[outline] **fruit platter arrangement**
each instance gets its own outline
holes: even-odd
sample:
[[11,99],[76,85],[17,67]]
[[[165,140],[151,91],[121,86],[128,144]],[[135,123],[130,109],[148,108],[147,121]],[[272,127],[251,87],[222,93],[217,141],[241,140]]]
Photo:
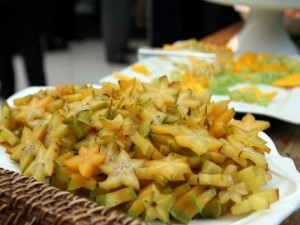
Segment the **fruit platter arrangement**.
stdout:
[[[89,85],[63,85],[52,87],[34,88],[28,92],[18,93],[1,106],[0,127],[0,141],[3,147],[3,152],[8,158],[6,163],[15,166],[22,174],[69,192],[89,199],[103,206],[123,211],[133,218],[138,217],[147,222],[194,224],[212,221],[227,224],[242,220],[248,222],[255,218],[275,224],[289,214],[293,208],[274,215],[272,208],[278,211],[287,204],[299,205],[299,177],[291,161],[280,157],[271,141],[262,131],[270,126],[269,122],[258,120],[251,114],[247,114],[240,120],[234,118],[235,110],[229,106],[229,100],[211,101],[211,94],[200,94],[190,89],[184,90],[181,81],[170,81],[166,76],[162,76],[153,83],[142,82],[135,78],[128,80],[121,80],[117,83],[103,83],[102,87]],[[290,179],[286,179],[283,171],[290,171]],[[296,190],[290,192],[290,187]]]
[[[224,46],[217,46],[201,42],[194,39],[177,42],[171,45],[165,45],[157,57],[146,57],[145,52],[151,53],[151,49],[140,49],[141,54],[140,61],[121,71],[114,72],[112,76],[106,77],[100,81],[108,81],[115,82],[119,79],[129,79],[133,77],[149,82],[155,82],[162,74],[166,74],[171,81],[181,81],[184,90],[191,89],[198,93],[211,93],[213,101],[231,99],[231,106],[235,108],[237,112],[261,114],[273,117],[293,123],[300,124],[299,116],[300,108],[292,106],[296,106],[297,97],[300,93],[300,62],[299,58],[262,53],[247,52],[237,57],[235,57],[232,51]],[[197,52],[207,53],[207,56],[203,55],[198,57],[193,56],[187,57],[178,55],[174,56],[171,52],[178,53],[183,51],[192,53]],[[215,60],[212,60],[211,54],[215,54]],[[152,52],[158,52],[156,49]],[[162,55],[165,50],[166,54]]]
[[[100,85],[81,85],[67,84],[54,87],[30,87],[15,94],[1,105],[0,114],[0,167],[10,170],[83,198],[102,206],[121,212],[132,218],[139,218],[149,224],[203,224],[207,225],[250,224],[255,221],[259,224],[278,224],[300,206],[300,177],[292,160],[280,156],[273,142],[264,132],[270,125],[269,121],[257,120],[253,113],[268,115],[294,123],[300,123],[299,117],[300,107],[296,104],[300,91],[300,60],[286,56],[278,56],[262,53],[246,53],[236,58],[231,50],[223,46],[216,46],[193,40],[187,40],[164,46],[165,51],[177,52],[188,51],[202,53],[188,57],[165,55],[145,58],[126,68],[102,79]],[[236,112],[245,112],[241,119],[236,118]]]

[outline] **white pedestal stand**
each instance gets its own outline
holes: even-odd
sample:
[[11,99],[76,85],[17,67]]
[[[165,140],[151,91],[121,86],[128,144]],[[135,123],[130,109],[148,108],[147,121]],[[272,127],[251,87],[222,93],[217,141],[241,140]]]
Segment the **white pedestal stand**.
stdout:
[[292,41],[287,32],[284,25],[283,18],[283,11],[277,10],[260,9],[252,7],[250,15],[247,21],[241,31],[235,36],[231,39],[227,45],[234,50],[238,54],[245,52],[266,52],[274,54],[294,55],[298,54],[298,49]]
[[283,1],[275,0],[207,0],[205,1],[227,5],[246,5],[252,8],[249,18],[240,32],[228,42],[228,46],[232,48],[236,53],[238,55],[244,52],[264,52],[281,55],[298,55],[299,51],[290,38],[284,25],[284,10],[287,8],[300,8],[300,0],[281,0]]

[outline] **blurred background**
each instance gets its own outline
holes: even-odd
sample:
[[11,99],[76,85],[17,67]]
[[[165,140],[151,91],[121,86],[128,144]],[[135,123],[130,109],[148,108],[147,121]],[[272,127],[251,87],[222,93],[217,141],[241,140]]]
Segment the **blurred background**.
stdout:
[[217,5],[200,0],[62,0],[0,0],[0,63],[1,97],[6,98],[12,93],[31,85],[54,85],[66,83],[99,83],[100,78],[125,67],[136,61],[136,49],[142,46],[161,47],[163,44],[190,38],[199,39],[241,19],[238,13],[231,7]]

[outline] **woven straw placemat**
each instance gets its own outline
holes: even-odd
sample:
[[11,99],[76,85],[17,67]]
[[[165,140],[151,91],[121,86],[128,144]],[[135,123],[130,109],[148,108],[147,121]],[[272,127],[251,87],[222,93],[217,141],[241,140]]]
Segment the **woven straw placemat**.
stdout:
[[107,225],[143,225],[145,223],[138,219],[131,218],[124,213],[98,205],[90,200],[76,196],[68,192],[60,190],[45,183],[37,181],[32,178],[26,177],[17,173],[0,168],[0,225],[53,225]]

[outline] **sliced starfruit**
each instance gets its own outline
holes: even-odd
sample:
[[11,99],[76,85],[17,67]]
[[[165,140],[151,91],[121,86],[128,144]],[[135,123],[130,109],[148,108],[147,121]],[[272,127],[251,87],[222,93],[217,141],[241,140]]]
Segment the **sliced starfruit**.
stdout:
[[[79,149],[84,146],[85,147],[90,148],[97,145],[100,145],[100,139],[96,132],[89,132],[85,137],[78,141],[78,139],[75,133],[74,134],[72,140],[75,137],[76,140],[72,147],[77,151],[75,152],[79,152]],[[71,138],[67,137],[65,138],[69,138],[66,140],[72,141]],[[72,145],[71,142],[70,144]]]
[[258,131],[262,131],[267,129],[270,127],[270,123],[267,121],[260,120],[256,120],[254,116],[252,114],[248,113],[240,120],[232,120],[230,121],[230,125],[234,125],[242,129],[249,131],[254,129]]
[[186,224],[195,216],[197,212],[200,212],[201,208],[197,200],[197,196],[203,192],[204,190],[205,189],[199,186],[195,186],[189,191],[183,195],[176,201],[171,209],[171,215],[177,220],[185,224]]
[[212,136],[220,138],[219,137],[227,136],[230,132],[230,131],[227,125],[233,118],[235,114],[235,110],[232,108],[231,108],[222,113],[218,118],[214,120],[213,124],[209,127],[209,131]]
[[231,126],[231,131],[234,133],[230,135],[230,136],[237,141],[243,144],[247,147],[251,147],[256,148],[254,149],[261,152],[259,153],[263,153],[265,152],[269,153],[270,151],[269,147],[266,144],[267,142],[259,136],[257,131],[252,130],[250,131],[246,131],[234,126]]
[[247,186],[245,182],[240,182],[242,183],[239,183],[227,188],[227,190],[221,191],[220,191],[218,195],[221,203],[223,204],[228,203],[229,200],[231,200],[236,203],[240,203],[242,200],[242,196],[249,194],[249,192]]
[[69,127],[72,129],[78,139],[82,139],[83,138],[88,134],[90,129],[91,129],[90,124],[90,110],[83,110],[78,113],[76,117],[71,118],[68,122]]
[[173,195],[175,199],[173,200],[176,200],[192,189],[192,188],[188,183],[184,183],[184,184],[177,186],[175,186],[177,187],[173,189]]
[[163,155],[159,153],[159,152],[148,139],[144,137],[140,134],[137,132],[131,136],[132,143],[133,142],[138,149],[137,151],[139,151],[146,159],[157,158],[162,158],[163,156]]
[[133,187],[126,187],[115,191],[99,195],[96,198],[96,202],[101,205],[103,205],[107,207],[114,207],[135,199],[136,199],[137,196],[135,191]]
[[102,125],[101,121],[103,120],[101,119],[107,119],[109,115],[109,108],[103,108],[105,109],[101,109],[92,114],[92,115],[89,122],[91,123],[89,124],[93,129],[97,131],[101,130],[103,126]]
[[[148,176],[153,177],[157,176],[158,174],[162,176],[169,181],[178,181],[183,180],[185,179],[183,175],[185,174],[189,174],[191,171],[188,162],[189,162],[187,157],[174,157],[174,154],[170,154],[162,159],[145,161],[144,165],[143,166],[147,168],[147,172]],[[140,174],[140,178],[143,179],[143,178]],[[139,168],[142,169],[144,168]]]
[[136,132],[136,128],[133,123],[131,119],[127,117],[125,118],[121,115],[119,114],[112,119],[113,120],[107,119],[102,119],[101,121],[103,128],[99,131],[98,135],[99,137],[100,145],[105,145],[106,147],[109,143],[114,142],[121,148],[129,149],[132,143],[130,136]]
[[65,116],[67,120],[69,120],[73,117],[77,117],[79,112],[87,110],[90,110],[95,111],[102,108],[107,106],[107,104],[108,104],[106,100],[102,101],[99,101],[99,100],[95,98],[93,94],[87,96],[81,100],[75,101],[72,102],[67,104],[68,111]]
[[219,165],[223,165],[224,161],[226,160],[226,156],[223,154],[222,154],[219,152],[207,151],[209,152],[206,152],[203,156],[205,159],[210,160],[210,161],[215,163]]
[[[224,154],[226,156],[231,159],[238,164],[243,167],[247,167],[247,163],[248,165],[246,158],[243,158],[239,157],[241,151],[242,150],[237,147],[236,147],[229,142],[229,141],[224,139],[220,139],[223,143],[223,145],[220,150],[220,153]],[[230,137],[226,138],[229,139],[229,138]]]
[[61,155],[55,159],[56,164],[59,166],[64,166],[64,161],[65,161],[75,156],[75,152],[73,151],[70,151],[66,152],[67,153]]
[[[50,184],[79,195],[97,200],[100,204],[126,210],[130,216],[136,217],[140,216],[147,221],[159,220],[171,224],[170,215],[182,223],[188,223],[192,218],[209,217],[216,218],[223,214],[228,206],[234,214],[239,214],[265,208],[278,199],[278,192],[271,190],[262,191],[264,186],[272,177],[264,157],[270,150],[259,136],[258,131],[265,129],[269,123],[262,122],[256,123],[255,117],[247,115],[240,123],[233,119],[235,112],[229,108],[229,101],[211,102],[210,95],[206,94],[201,95],[190,90],[184,91],[180,82],[170,82],[165,75],[149,84],[136,79],[119,81],[118,84],[106,83],[100,88],[94,88],[88,85],[65,85],[42,90],[19,101],[15,106],[10,108],[4,104],[1,110],[0,127],[4,127],[2,135],[8,130],[6,140],[2,143],[11,145],[7,152],[11,153],[13,159],[21,164],[22,173],[40,180],[50,179]],[[11,132],[14,136],[10,139]]]
[[209,116],[208,117],[209,123],[211,124],[224,113],[228,110],[228,106],[230,101],[228,100],[222,100],[224,101],[213,102],[208,105]]
[[20,97],[13,100],[14,105],[16,106],[20,106],[29,104],[33,97],[33,95],[28,95],[26,96]]
[[43,142],[46,147],[48,147],[53,144],[60,144],[62,138],[68,133],[69,129],[68,125],[64,124],[65,119],[64,118],[57,110],[52,116],[47,126],[46,136],[45,137]]
[[201,100],[198,95],[191,90],[189,89],[184,92],[180,92],[179,96],[177,100],[177,109],[180,114],[180,115],[184,116],[188,114],[189,112],[189,111],[197,109],[201,104]]
[[143,94],[143,88],[142,83],[138,80],[134,78],[127,81],[128,80],[119,80],[118,84],[119,82],[120,91],[127,94],[127,98],[133,97],[136,98],[141,95],[142,92]]
[[243,169],[237,172],[237,179],[241,182],[245,182],[248,191],[252,191],[259,190],[261,186],[265,185],[270,178],[269,176],[266,176],[265,172],[261,172],[266,170],[259,170],[255,168],[258,166],[250,166],[248,167]]
[[143,85],[145,92],[138,97],[139,102],[144,102],[150,100],[151,100],[158,110],[163,111],[161,112],[166,112],[167,109],[174,108],[176,107],[176,102],[178,97],[179,91],[178,89],[168,87],[166,83],[161,80],[159,80],[159,81],[156,85],[147,83],[143,83]]
[[209,133],[204,129],[197,129],[183,128],[185,129],[180,129],[180,130],[175,136],[176,143],[180,146],[189,148],[195,153],[198,155],[202,155],[208,151],[213,151],[219,149],[223,144],[223,143],[214,137],[209,135]]
[[[135,173],[137,177],[140,181],[148,181],[147,183],[154,181],[158,184],[162,186],[166,186],[168,183],[168,179],[162,175],[157,173],[157,169],[155,169],[143,167],[144,168],[137,168],[135,169]],[[181,181],[184,180],[184,176],[183,174],[179,174],[178,176],[173,178],[173,180]]]
[[57,179],[63,182],[65,182],[66,185],[67,183],[67,182],[70,177],[74,172],[75,171],[71,171],[67,166],[61,165],[62,166],[58,166],[55,172],[55,177],[56,175]]
[[46,109],[48,113],[49,112],[53,114],[54,112],[58,111],[62,108],[63,108],[65,101],[62,99],[56,99],[52,101],[47,105]]
[[53,175],[54,167],[54,161],[58,154],[59,149],[58,145],[52,145],[48,148],[46,149],[44,145],[41,144],[38,148],[37,152],[36,157],[24,171],[24,175],[33,177],[37,180],[42,181],[47,177],[49,177]]
[[73,191],[82,188],[84,188],[92,191],[95,190],[95,189],[97,185],[97,181],[94,177],[86,178],[82,176],[78,173],[72,173],[68,179],[67,184],[67,190],[69,191]]
[[83,177],[88,178],[92,177],[96,170],[98,166],[102,164],[105,161],[106,155],[102,154],[100,154],[99,145],[98,147],[97,145],[90,148],[84,147],[84,146],[79,149],[79,154],[72,157],[68,159],[63,162],[69,169],[74,171],[78,171]]
[[127,152],[124,150],[120,150],[120,152],[117,157],[115,161],[111,162],[106,162],[103,164],[99,166],[100,171],[108,175],[107,179],[105,181],[99,182],[99,186],[104,189],[112,189],[117,188],[123,185],[128,187],[132,187],[137,190],[141,189],[140,188],[139,182],[134,172],[134,169],[137,168],[142,167],[144,160],[138,159],[131,159]]
[[0,142],[5,144],[6,143],[7,143],[12,146],[13,145],[17,144],[20,140],[18,136],[13,132],[7,128],[3,125],[0,125]]
[[137,198],[134,200],[132,202],[128,208],[127,211],[128,215],[132,217],[137,217],[141,215],[146,209],[146,207],[144,204],[142,199],[147,196],[149,195],[152,190],[152,185],[155,185],[153,184],[152,183],[147,185],[143,188],[142,188],[138,194]]
[[205,160],[207,159],[203,160],[201,168],[201,173],[210,174],[212,174],[223,173],[224,169],[222,167],[215,163],[209,160]]
[[134,107],[130,109],[130,116],[139,126],[139,133],[144,136],[147,136],[150,131],[150,127],[148,127],[152,124],[161,124],[166,120],[167,116],[167,114],[162,112],[158,110],[157,109],[152,102],[152,101],[149,100],[142,103],[138,106]]
[[8,129],[11,129],[12,128],[11,124],[12,126],[11,115],[12,110],[11,108],[7,102],[8,101],[4,101],[1,106],[0,117],[0,127],[4,127]]
[[219,199],[217,198],[215,198],[208,202],[200,213],[202,218],[215,218],[215,219],[221,216],[222,214],[222,205]]
[[15,120],[21,122],[28,122],[34,119],[43,117],[44,114],[46,110],[46,108],[53,99],[51,96],[47,96],[43,98],[33,97],[30,102],[26,105],[19,106],[15,112],[13,112]]
[[270,204],[278,200],[279,198],[279,189],[275,188],[276,189],[272,189],[261,191],[260,191],[251,195],[246,199],[240,203],[234,204],[230,209],[230,210],[233,215],[237,215],[247,213],[256,210],[268,209],[270,206]]
[[169,213],[172,206],[172,200],[173,198],[171,194],[164,194],[159,190],[155,184],[152,184],[150,188],[150,193],[141,199],[143,204],[145,207],[145,221],[152,221],[156,219],[160,219],[163,223],[170,224]]
[[177,136],[175,135],[179,132],[180,126],[179,126],[175,124],[176,125],[167,124],[164,124],[160,125],[150,125],[150,130],[151,128],[152,133],[157,134],[164,134],[166,135],[171,134],[173,136]]
[[38,153],[40,147],[43,145],[41,141],[43,138],[45,134],[46,128],[45,124],[44,126],[36,127],[32,132],[29,128],[25,127],[23,129],[21,140],[21,142],[16,146],[15,147],[14,151],[12,152],[11,159],[20,162],[20,168],[23,173],[26,169],[32,162],[35,158]]
[[211,200],[217,196],[217,192],[215,188],[209,188],[198,195],[197,198],[198,205],[200,206],[200,210],[199,213],[201,213],[205,207]]
[[214,174],[208,174],[200,173],[198,174],[199,178],[199,184],[205,186],[225,187],[229,187],[234,185],[235,183],[233,178],[231,174],[224,174],[220,173]]

